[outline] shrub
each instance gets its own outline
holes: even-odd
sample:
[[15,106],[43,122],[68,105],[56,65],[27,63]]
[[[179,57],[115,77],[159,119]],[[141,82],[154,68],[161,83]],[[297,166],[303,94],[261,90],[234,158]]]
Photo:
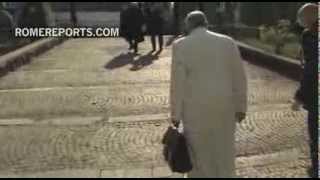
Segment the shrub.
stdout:
[[264,25],[259,27],[260,33],[260,40],[265,43],[273,45],[275,49],[275,53],[279,55],[281,51],[286,44],[292,42],[296,42],[298,41],[298,37],[292,32],[290,32],[291,23],[289,20],[281,19],[283,20],[279,20],[276,26],[264,26]]

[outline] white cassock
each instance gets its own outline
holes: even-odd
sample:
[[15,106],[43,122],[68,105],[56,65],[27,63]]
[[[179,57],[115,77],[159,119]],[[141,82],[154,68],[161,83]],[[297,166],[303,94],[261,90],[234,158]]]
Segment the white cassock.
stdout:
[[212,177],[217,178],[221,177],[226,178],[236,176],[235,169],[235,131],[236,123],[235,112],[246,112],[247,108],[247,81],[239,50],[233,39],[229,37],[211,32],[204,28],[197,28],[187,36],[174,42],[173,47],[171,81],[170,94],[172,115],[178,120],[182,120],[184,128],[184,132],[187,139],[194,168],[188,175],[188,177]]

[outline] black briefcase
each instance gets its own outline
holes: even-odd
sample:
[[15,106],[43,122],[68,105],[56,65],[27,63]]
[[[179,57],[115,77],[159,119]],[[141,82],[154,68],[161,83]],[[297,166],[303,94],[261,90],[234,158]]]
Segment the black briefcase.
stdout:
[[183,134],[182,134],[176,129],[172,127],[169,127],[163,137],[162,142],[164,146],[163,150],[163,154],[165,159],[169,166],[172,172],[182,173],[186,173],[191,171],[192,169],[192,165],[190,157],[188,151],[186,140]]

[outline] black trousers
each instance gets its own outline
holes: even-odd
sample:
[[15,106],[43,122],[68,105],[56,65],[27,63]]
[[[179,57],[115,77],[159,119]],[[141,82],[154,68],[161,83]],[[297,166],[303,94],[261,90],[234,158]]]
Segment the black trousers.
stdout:
[[318,161],[318,115],[317,110],[312,110],[308,111],[308,127],[309,135],[310,143],[309,141],[310,146],[310,150],[311,160],[312,166],[310,170],[311,171],[310,174],[313,178],[318,178],[318,166],[319,168]]
[[156,36],[158,37],[159,46],[160,47],[158,48],[162,50],[163,46],[163,35],[159,34],[159,35],[151,35],[151,41],[153,50],[156,50]]
[[138,52],[138,40],[133,38],[126,38],[126,39],[130,46],[130,48],[133,48],[134,50],[134,52]]

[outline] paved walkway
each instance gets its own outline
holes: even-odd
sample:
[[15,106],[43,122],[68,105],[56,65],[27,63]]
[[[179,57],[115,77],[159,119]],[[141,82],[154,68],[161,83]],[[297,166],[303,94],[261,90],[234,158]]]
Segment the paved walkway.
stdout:
[[[17,70],[0,79],[0,177],[182,177],[178,174],[172,174],[168,169],[161,155],[161,138],[168,125],[169,106],[168,101],[170,69],[170,47],[162,52],[159,56],[148,54],[150,47],[148,43],[141,44],[141,55],[135,57],[126,53],[127,45],[123,40],[109,38],[107,39],[75,39],[66,41],[61,45],[34,59],[32,63]],[[306,177],[306,170],[309,166],[308,151],[304,111],[294,112],[290,110],[290,100],[298,84],[270,71],[245,62],[249,81],[249,110],[247,119],[242,124],[237,126],[236,138],[237,156],[237,174],[241,177]]]

